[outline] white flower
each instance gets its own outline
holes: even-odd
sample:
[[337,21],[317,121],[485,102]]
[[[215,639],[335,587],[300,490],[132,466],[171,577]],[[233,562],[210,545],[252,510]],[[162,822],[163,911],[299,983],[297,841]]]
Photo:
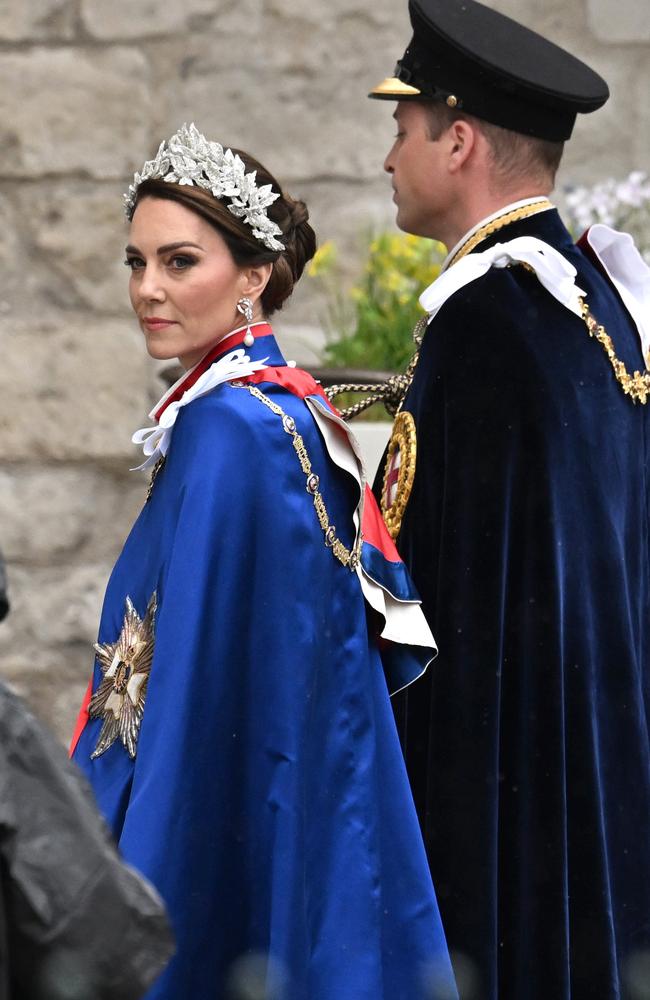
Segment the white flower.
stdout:
[[577,186],[566,193],[566,203],[572,227],[577,232],[582,232],[596,222],[601,222],[614,228],[630,232],[645,259],[650,259],[650,179],[644,171],[635,170],[621,181],[611,178],[591,186]]

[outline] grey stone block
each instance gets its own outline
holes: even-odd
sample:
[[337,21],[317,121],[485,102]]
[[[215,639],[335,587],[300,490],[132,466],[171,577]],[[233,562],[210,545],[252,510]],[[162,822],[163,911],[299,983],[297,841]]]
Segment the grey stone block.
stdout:
[[207,27],[221,5],[217,0],[186,0],[182,3],[162,3],[158,0],[139,0],[136,4],[130,0],[112,0],[111,4],[103,0],[81,0],[81,21],[89,34],[98,39],[128,39],[152,37],[178,33],[199,25]]
[[[70,644],[80,643],[86,645],[90,664],[93,658],[92,645],[96,638],[103,597],[111,564],[90,564],[77,567],[61,562],[57,565],[45,568],[9,566],[9,581],[12,606],[10,613],[3,623],[0,639],[4,650],[15,650],[35,644],[41,645],[51,653]],[[48,669],[49,655],[43,661],[33,663],[33,669],[40,672]]]
[[587,0],[588,21],[591,29],[599,40],[610,43],[637,43],[650,42],[650,5],[642,0],[609,0]]
[[3,0],[0,10],[0,40],[5,41],[40,40],[47,39],[66,40],[72,38],[75,32],[76,9],[73,0]]
[[69,742],[76,716],[91,673],[94,655],[92,645],[96,638],[102,599],[110,565],[96,564],[80,567],[70,567],[63,563],[49,569],[37,569],[10,566],[11,612],[0,628],[0,673],[20,695],[26,698],[37,715],[52,728],[63,742]]
[[78,310],[123,315],[129,320],[132,316],[128,295],[128,270],[124,265],[124,248],[128,239],[128,226],[123,211],[122,196],[127,182],[105,184],[67,180],[40,184],[37,188],[20,188],[16,196],[18,210],[14,225],[21,229],[23,241],[28,235],[32,258],[40,273],[41,299],[46,298],[55,290],[58,299]]
[[147,478],[145,474],[134,472],[119,476],[104,469],[75,464],[65,467],[3,464],[0,468],[0,545],[4,555],[12,564],[44,567],[58,565],[63,561],[78,564],[100,560],[110,561],[115,558],[146,496]]
[[648,122],[648,110],[644,108],[643,85],[647,86],[648,78],[645,68],[647,57],[641,52],[627,52],[627,58],[613,58],[614,53],[603,46],[588,48],[586,40],[575,52],[580,57],[586,59],[591,55],[591,63],[598,68],[609,84],[611,95],[610,99],[600,110],[588,115],[579,115],[572,139],[567,145],[559,179],[561,183],[593,183],[611,177],[622,177],[634,169],[642,169],[647,162],[647,148],[642,150],[640,140],[640,122]]
[[130,439],[134,430],[147,424],[151,400],[150,389],[151,371],[140,335],[133,322],[89,318],[73,317],[63,326],[42,324],[39,328],[3,323],[0,334],[6,353],[0,371],[0,395],[4,402],[0,414],[0,439],[3,457],[7,460],[76,460],[121,458],[125,462],[136,466],[141,460]]
[[[148,142],[148,129],[153,114],[147,60],[141,52],[126,48],[114,47],[108,50],[85,49],[79,46],[54,49],[35,47],[25,51],[0,53],[0,176],[19,178],[66,173],[85,173],[97,178],[123,177],[131,170],[134,156],[138,159]],[[20,87],[17,101],[16,81]]]

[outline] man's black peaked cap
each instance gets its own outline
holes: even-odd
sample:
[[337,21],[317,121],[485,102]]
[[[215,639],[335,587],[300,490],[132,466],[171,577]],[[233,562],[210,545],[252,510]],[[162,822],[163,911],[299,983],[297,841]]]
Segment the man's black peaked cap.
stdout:
[[608,100],[609,92],[606,82],[584,63],[563,49],[510,18],[474,0],[409,0],[409,11],[414,35],[393,76],[377,86],[369,96],[389,100],[437,100],[489,122],[514,131],[552,141],[564,141],[570,137],[577,114],[595,111]]

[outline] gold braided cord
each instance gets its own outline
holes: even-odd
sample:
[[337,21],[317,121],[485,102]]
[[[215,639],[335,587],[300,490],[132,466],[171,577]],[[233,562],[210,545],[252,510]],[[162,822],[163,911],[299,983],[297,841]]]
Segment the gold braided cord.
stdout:
[[646,371],[642,373],[636,370],[631,376],[624,364],[616,355],[611,338],[591,313],[585,300],[581,299],[582,316],[587,326],[590,337],[595,338],[602,346],[609,360],[617,380],[621,386],[625,395],[630,396],[634,403],[638,402],[645,405],[650,394],[650,372]]
[[325,543],[340,563],[354,572],[359,564],[362,544],[362,536],[360,532],[352,550],[349,550],[337,536],[335,526],[331,524],[324,500],[319,489],[320,478],[314,471],[302,437],[298,432],[293,418],[286,414],[281,407],[253,385],[245,383],[230,383],[239,388],[246,388],[252,395],[266,406],[275,414],[281,418],[284,431],[291,436],[293,446],[306,479],[306,489],[313,499],[313,503],[320,526],[324,534]]
[[415,352],[411,358],[404,374],[405,387],[396,410],[395,415],[399,415],[401,411],[406,394],[412,382],[419,360],[419,354],[424,334],[428,325],[429,320],[428,315],[423,315],[417,322],[412,334],[413,340],[416,346]]
[[392,417],[396,416],[401,410],[404,398],[409,388],[417,365],[422,338],[428,322],[428,318],[425,314],[416,323],[412,335],[416,348],[404,373],[394,375],[382,383],[377,385],[358,383],[346,383],[338,384],[325,388],[325,393],[330,401],[340,394],[347,392],[367,392],[373,390],[371,395],[352,405],[340,411],[343,420],[350,420],[376,402],[382,402],[385,408]]
[[342,418],[346,420],[350,420],[374,404],[380,402],[384,402],[388,409],[384,393],[381,391],[387,383],[382,383],[377,388],[374,384],[366,383],[343,383],[327,387],[323,390],[330,401],[340,394],[354,392],[369,392],[376,388],[379,390],[365,397],[360,401],[345,408],[340,411]]
[[465,256],[470,253],[486,238],[509,224],[526,219],[554,207],[548,199],[544,198],[537,201],[510,211],[492,220],[479,228],[459,249],[446,266],[445,271]]

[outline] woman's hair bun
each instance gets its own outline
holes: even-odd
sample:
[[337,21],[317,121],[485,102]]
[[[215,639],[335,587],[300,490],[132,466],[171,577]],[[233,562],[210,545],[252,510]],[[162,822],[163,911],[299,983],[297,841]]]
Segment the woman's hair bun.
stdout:
[[297,228],[308,221],[309,217],[308,209],[304,201],[298,199],[294,200],[287,197],[287,200],[292,228]]
[[300,278],[308,261],[313,257],[316,249],[316,237],[313,229],[309,222],[309,213],[305,202],[299,199],[293,199],[283,191],[281,196],[272,207],[268,214],[280,225],[283,234],[280,241],[286,246],[274,262],[273,271],[262,297],[262,306],[267,317],[282,306],[292,292],[294,285]]

